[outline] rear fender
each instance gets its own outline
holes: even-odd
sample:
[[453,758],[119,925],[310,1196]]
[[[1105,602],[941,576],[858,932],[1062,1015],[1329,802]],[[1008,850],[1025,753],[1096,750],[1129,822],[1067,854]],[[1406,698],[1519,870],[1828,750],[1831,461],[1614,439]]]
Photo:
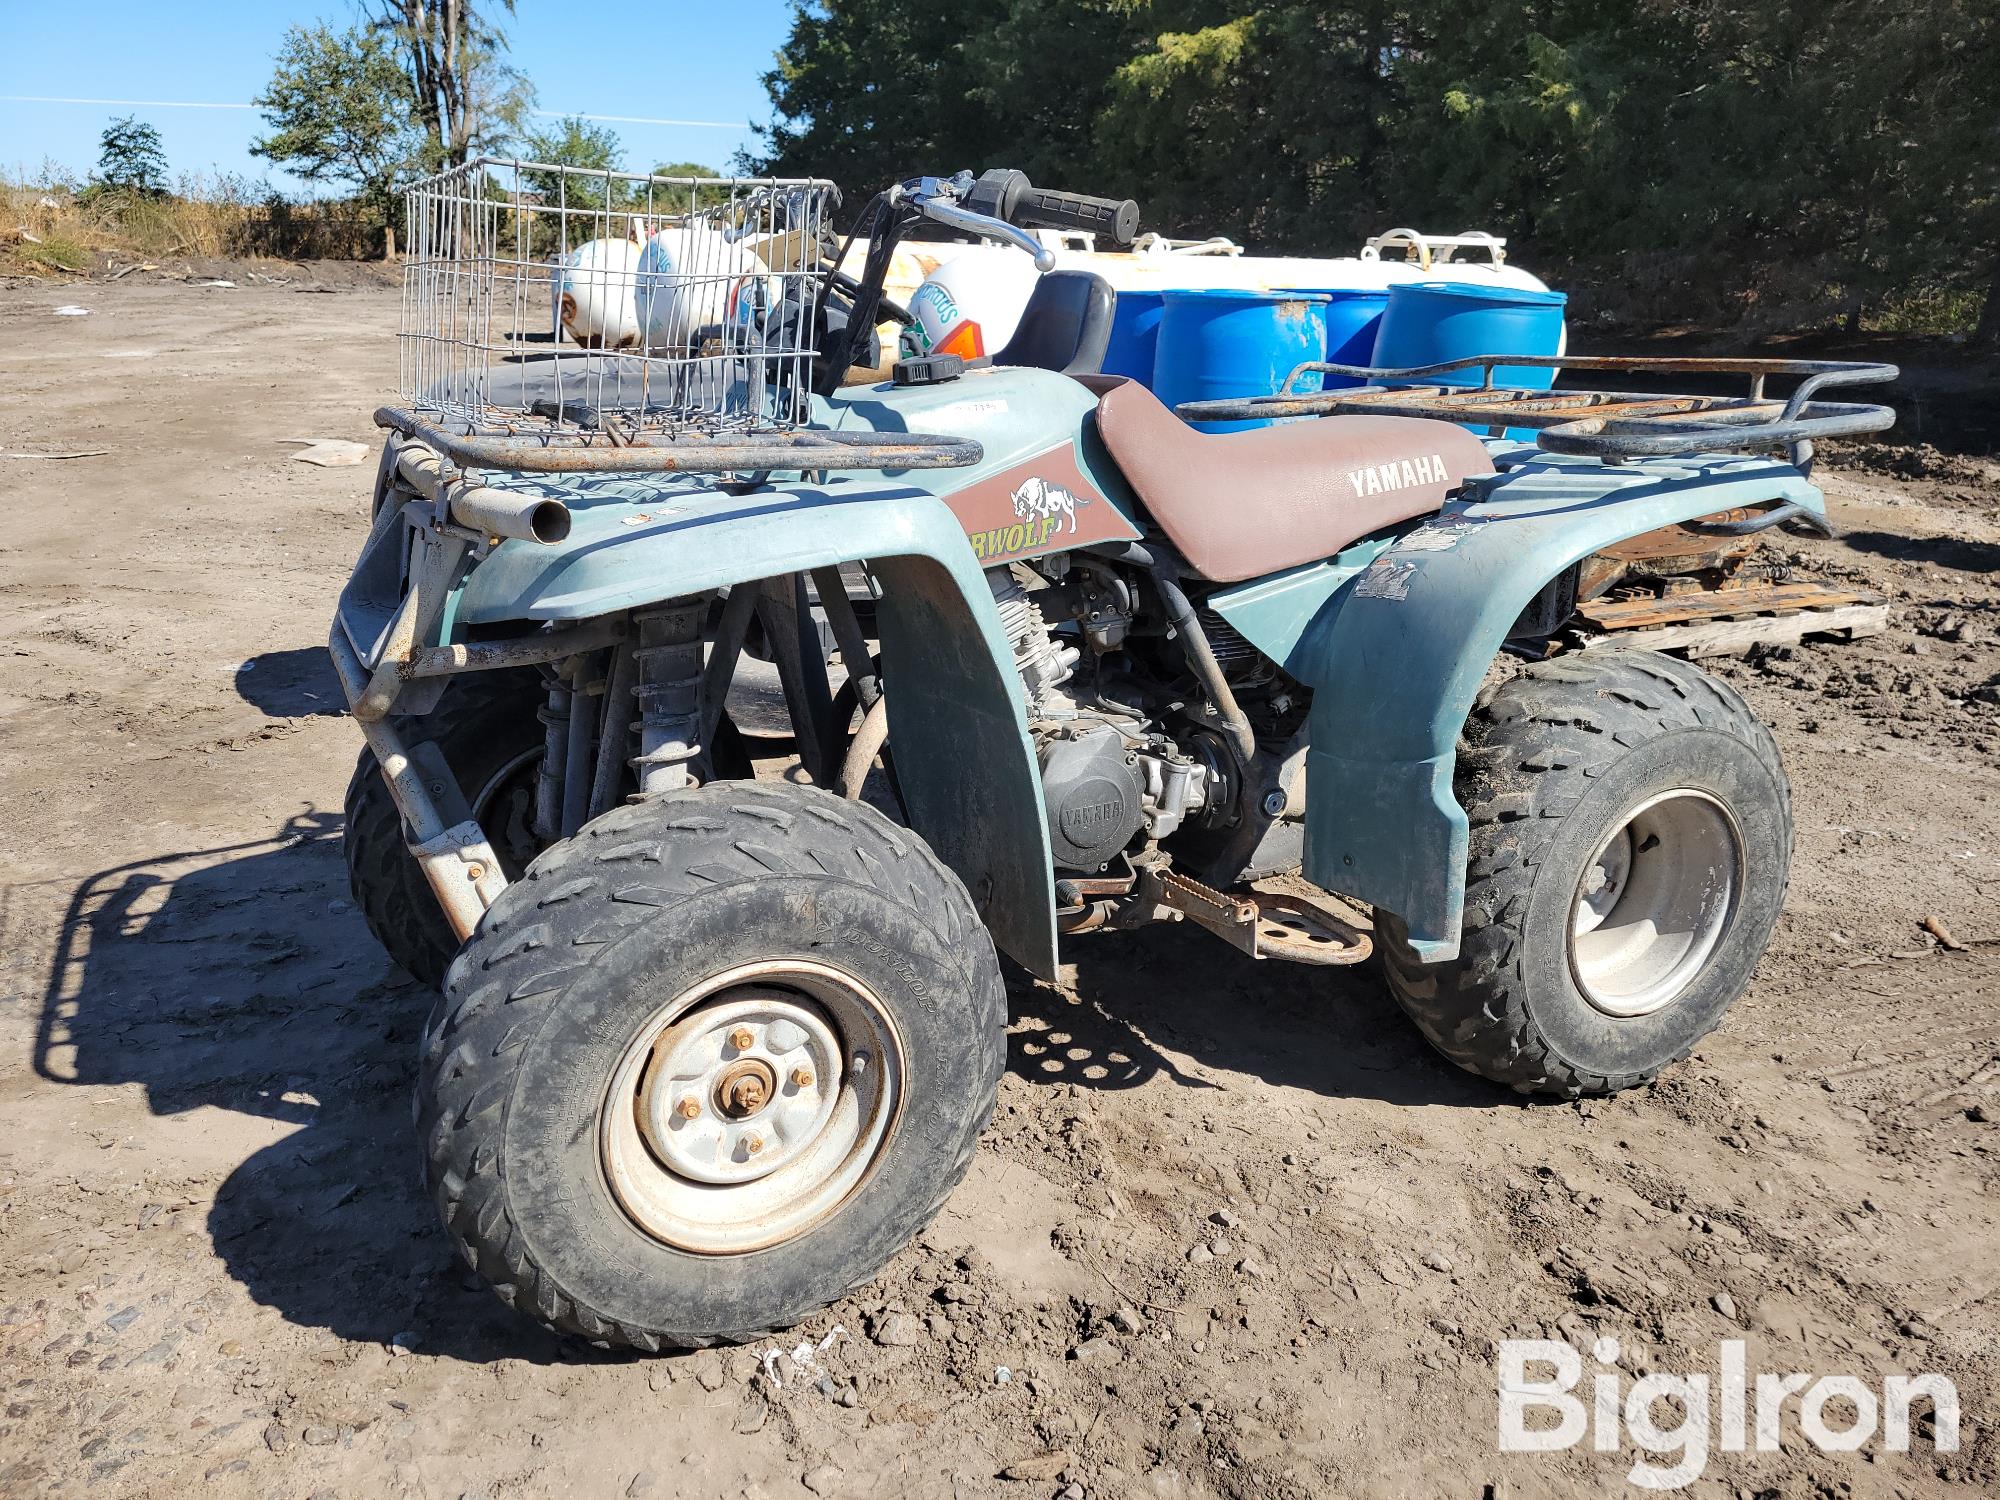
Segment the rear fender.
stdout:
[[1733,507],[1791,500],[1823,516],[1821,494],[1791,466],[1770,460],[1720,457],[1604,465],[1595,460],[1538,454],[1494,476],[1477,479],[1439,515],[1398,537],[1360,571],[1327,570],[1323,602],[1301,630],[1292,619],[1281,658],[1314,692],[1309,728],[1304,874],[1314,883],[1398,914],[1423,961],[1444,961],[1459,953],[1469,822],[1454,793],[1455,746],[1488,668],[1522,611],[1545,585],[1572,564],[1624,538]]
[[921,489],[872,477],[730,495],[689,482],[555,478],[547,482],[511,474],[490,480],[496,487],[546,492],[572,505],[571,536],[557,547],[506,541],[470,572],[458,592],[444,630],[517,620],[574,621],[776,575],[865,560],[884,590],[877,613],[898,778],[912,826],[966,883],[998,946],[1036,975],[1055,977],[1056,951],[1051,863],[1039,778],[1011,653],[989,588],[960,524],[943,500]]

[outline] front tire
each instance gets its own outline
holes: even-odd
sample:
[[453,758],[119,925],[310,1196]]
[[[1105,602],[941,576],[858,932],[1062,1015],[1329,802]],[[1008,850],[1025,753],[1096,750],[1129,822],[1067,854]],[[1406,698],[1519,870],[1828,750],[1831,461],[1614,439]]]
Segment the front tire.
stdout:
[[1473,711],[1460,749],[1456,790],[1471,825],[1461,954],[1447,963],[1423,964],[1398,917],[1378,913],[1385,974],[1394,997],[1438,1050],[1460,1067],[1529,1094],[1607,1094],[1642,1083],[1687,1054],[1746,988],[1783,907],[1793,836],[1789,789],[1774,739],[1734,689],[1687,663],[1649,652],[1564,658],[1531,666]]
[[962,884],[918,839],[865,805],[789,784],[735,783],[670,794],[613,811],[547,852],[498,899],[453,965],[427,1031],[417,1103],[429,1185],[445,1225],[466,1260],[512,1305],[557,1331],[644,1350],[745,1341],[797,1322],[866,1281],[935,1214],[964,1173],[994,1105],[1004,1058],[1005,999],[995,951]]

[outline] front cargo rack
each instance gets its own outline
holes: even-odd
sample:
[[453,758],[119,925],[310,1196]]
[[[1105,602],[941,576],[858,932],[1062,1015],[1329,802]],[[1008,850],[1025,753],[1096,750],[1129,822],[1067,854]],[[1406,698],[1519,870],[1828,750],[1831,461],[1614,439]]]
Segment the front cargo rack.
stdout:
[[[1825,388],[1892,382],[1900,371],[1892,364],[1755,358],[1696,358],[1479,355],[1409,369],[1385,369],[1310,362],[1298,366],[1275,395],[1182,403],[1175,410],[1189,422],[1254,420],[1338,414],[1388,415],[1450,421],[1472,427],[1535,429],[1537,445],[1550,452],[1614,461],[1718,452],[1785,450],[1795,465],[1809,467],[1814,440],[1884,431],[1897,420],[1889,406],[1814,399]],[[1598,390],[1521,389],[1495,384],[1495,370],[1508,368],[1663,375],[1744,376],[1749,384],[1746,394],[1729,396]],[[1297,391],[1298,382],[1316,372],[1362,380],[1361,385],[1319,392]],[[1481,372],[1478,386],[1428,381],[1474,369]],[[1771,395],[1765,385],[1773,378],[1798,380],[1788,395]]]
[[378,424],[414,438],[463,467],[543,473],[708,473],[946,468],[978,462],[981,447],[965,439],[906,433],[835,434],[814,428],[813,381],[840,194],[822,179],[676,177],[482,157],[415,182],[407,192],[408,252],[403,264],[399,402],[376,413]]
[[477,428],[440,423],[405,409],[384,406],[375,412],[376,425],[418,441],[461,468],[549,474],[628,474],[635,473],[746,474],[856,470],[901,471],[961,467],[981,461],[983,446],[972,439],[916,433],[852,433],[806,428],[763,432],[663,433],[640,430],[621,432],[611,423],[587,429],[528,420]]

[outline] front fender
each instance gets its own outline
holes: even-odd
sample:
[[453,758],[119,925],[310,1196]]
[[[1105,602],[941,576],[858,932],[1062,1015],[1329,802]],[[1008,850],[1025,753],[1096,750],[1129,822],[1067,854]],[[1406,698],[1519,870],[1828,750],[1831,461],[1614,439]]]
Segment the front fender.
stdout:
[[490,480],[498,487],[546,492],[572,505],[572,531],[562,545],[506,541],[470,572],[458,593],[446,629],[519,620],[578,620],[776,575],[865,560],[884,590],[877,611],[898,779],[912,827],[966,884],[998,946],[1032,972],[1053,979],[1057,962],[1051,862],[1040,784],[1012,656],[990,590],[959,522],[941,498],[915,487],[858,477],[730,495],[691,481],[510,476]]
[[[1538,453],[1495,475],[1472,481],[1462,499],[1396,540],[1326,600],[1290,653],[1295,675],[1312,687],[1304,872],[1312,882],[1402,916],[1419,957],[1433,963],[1458,955],[1464,897],[1469,822],[1453,791],[1456,743],[1487,669],[1525,606],[1561,570],[1614,543],[1659,527],[1735,507],[1790,500],[1823,515],[1823,498],[1794,468],[1771,460],[1719,457],[1615,465]],[[1524,451],[1497,454],[1502,465]]]

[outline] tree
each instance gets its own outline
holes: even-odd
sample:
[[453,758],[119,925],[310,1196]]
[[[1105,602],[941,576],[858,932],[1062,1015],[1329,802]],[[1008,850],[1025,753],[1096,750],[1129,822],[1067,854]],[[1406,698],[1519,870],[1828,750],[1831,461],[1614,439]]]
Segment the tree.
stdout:
[[622,145],[617,134],[608,127],[595,124],[579,116],[569,116],[544,129],[531,129],[523,132],[521,146],[524,158],[537,162],[599,170],[618,170],[622,161]]
[[388,251],[392,257],[396,181],[414,166],[424,145],[420,134],[409,124],[402,69],[386,38],[358,27],[338,34],[319,24],[292,26],[281,46],[271,82],[257,101],[273,132],[252,142],[251,153],[285,166],[309,182],[345,183],[385,221]]
[[591,178],[583,172],[616,172],[622,167],[622,146],[615,131],[571,115],[546,128],[524,131],[520,148],[525,161],[579,170],[562,172],[524,168],[521,175],[525,186],[542,197],[546,203],[573,209],[601,210],[607,206],[620,207],[627,195],[623,184],[609,178]]
[[1898,306],[1943,308],[1963,327],[1983,300],[1979,337],[2000,339],[2000,2],[1971,0],[1527,0],[797,0],[792,28],[765,83],[777,119],[743,160],[748,171],[831,177],[850,190],[850,202],[913,172],[1017,166],[1044,186],[1138,198],[1147,229],[1239,237],[1261,250],[1340,254],[1386,226],[1488,227],[1514,240],[1516,260],[1543,267],[1632,321],[1724,320],[1756,310],[1765,324],[1879,326]]
[[157,129],[128,115],[111,123],[101,134],[101,150],[94,178],[95,183],[108,190],[150,197],[164,196],[166,192],[166,159]]
[[717,179],[722,175],[709,167],[699,163],[684,161],[657,165],[652,168],[651,175],[661,177],[712,180]]
[[1010,136],[980,93],[979,36],[1007,6],[982,0],[820,0],[799,5],[788,41],[763,83],[782,121],[762,131],[765,145],[758,169],[769,174],[826,177],[868,191],[920,171],[956,171]]
[[[506,35],[487,10],[469,0],[371,0],[370,29],[391,39],[402,61],[406,92],[427,140],[432,166],[460,165],[478,154],[494,151],[519,134],[535,99],[532,83],[505,61]],[[515,0],[499,0],[500,6],[511,16]]]

